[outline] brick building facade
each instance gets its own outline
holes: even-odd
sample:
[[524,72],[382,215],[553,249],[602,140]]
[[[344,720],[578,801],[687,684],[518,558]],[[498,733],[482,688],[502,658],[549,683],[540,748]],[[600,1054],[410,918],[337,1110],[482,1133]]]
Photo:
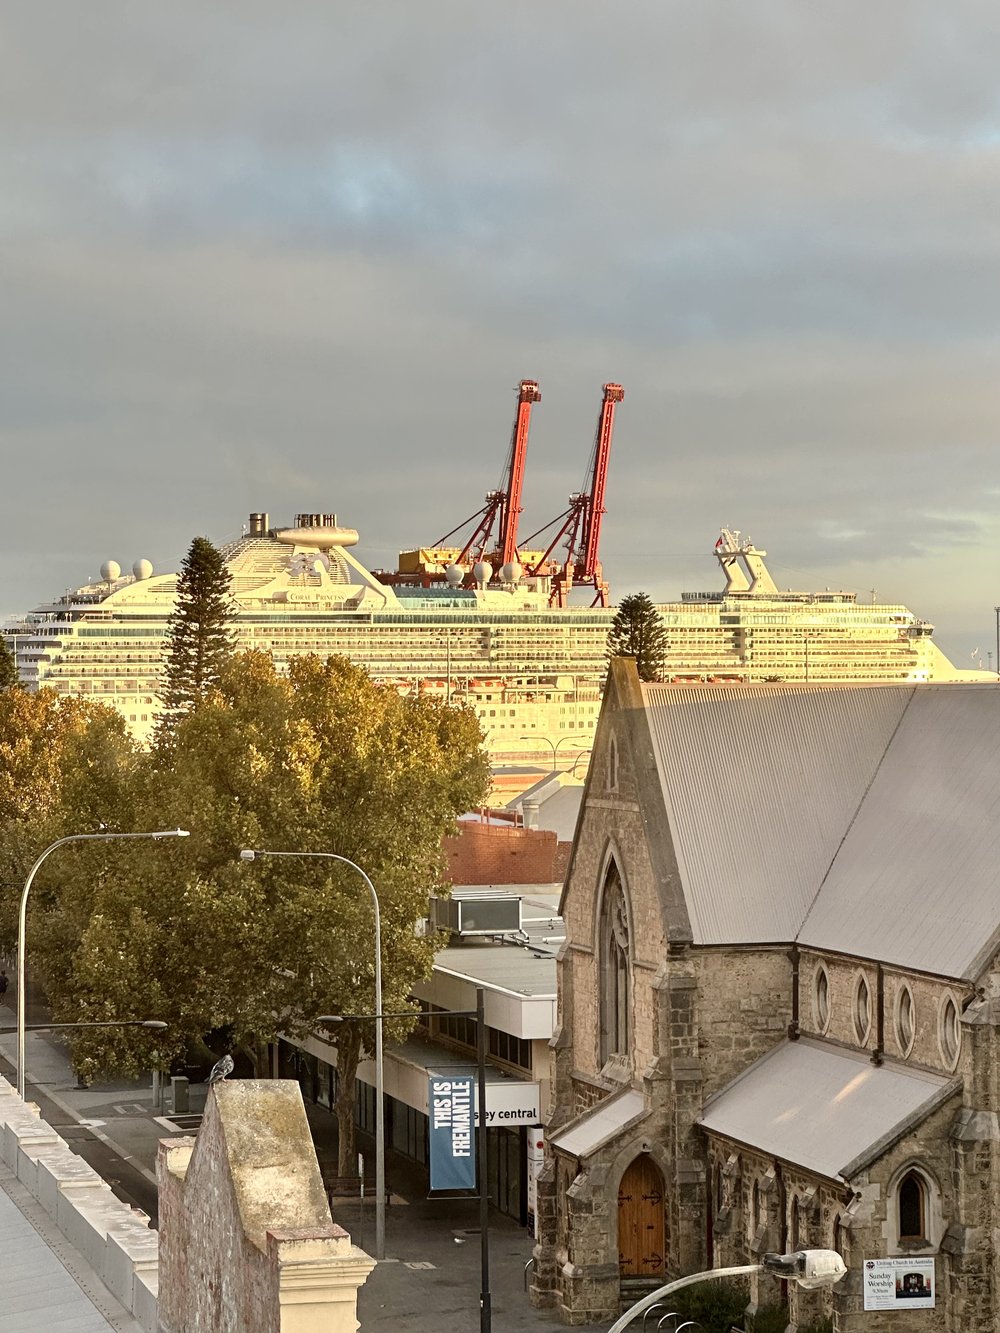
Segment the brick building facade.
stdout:
[[513,813],[505,811],[484,811],[480,819],[469,817],[460,820],[458,833],[444,839],[442,844],[447,862],[447,879],[458,885],[496,884],[507,885],[556,883],[563,879],[569,855],[569,844],[560,841],[556,832],[549,829],[524,827]]
[[[1000,1222],[1000,1051],[1000,897],[994,889],[1000,780],[990,773],[1000,740],[1000,691],[978,686],[757,687],[698,689],[640,685],[632,663],[618,661],[610,677],[563,896],[567,941],[559,963],[559,1022],[553,1042],[554,1100],[538,1202],[540,1233],[531,1298],[574,1325],[608,1319],[645,1291],[683,1273],[753,1261],[765,1251],[835,1247],[849,1270],[833,1292],[806,1293],[763,1278],[751,1282],[751,1305],[785,1302],[792,1331],[830,1318],[837,1333],[935,1329],[991,1333],[1000,1325],[1000,1268],[992,1238]],[[864,1310],[866,1264],[899,1258],[898,1308]]]

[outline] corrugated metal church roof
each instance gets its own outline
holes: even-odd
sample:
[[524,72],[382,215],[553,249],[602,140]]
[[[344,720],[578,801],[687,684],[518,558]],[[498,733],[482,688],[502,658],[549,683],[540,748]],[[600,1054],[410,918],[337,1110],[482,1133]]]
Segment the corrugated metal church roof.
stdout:
[[997,877],[1000,858],[1000,691],[996,686],[942,686],[917,689],[800,933],[800,942],[946,976],[973,978],[995,948],[1000,912]]
[[1000,690],[996,686],[950,684],[909,686],[685,688],[645,685],[642,695],[695,944],[742,944],[792,941],[952,977],[972,977],[998,941],[1000,897],[994,884],[1000,853]]
[[832,1179],[850,1179],[876,1150],[926,1116],[957,1089],[957,1082],[935,1074],[890,1064],[872,1065],[867,1052],[846,1051],[807,1038],[778,1045],[708,1102],[699,1122],[704,1128]]
[[695,944],[791,941],[803,921],[912,694],[912,687],[840,689],[774,686],[700,689],[647,685],[643,690],[659,773]]

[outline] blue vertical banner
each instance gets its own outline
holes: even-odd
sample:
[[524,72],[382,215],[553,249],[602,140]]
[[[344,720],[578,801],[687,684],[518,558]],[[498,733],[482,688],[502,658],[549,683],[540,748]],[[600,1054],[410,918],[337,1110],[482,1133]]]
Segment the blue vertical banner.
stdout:
[[474,1190],[476,1186],[474,1131],[475,1118],[474,1103],[476,1081],[473,1075],[441,1076],[431,1074],[429,1078],[429,1118],[430,1190]]

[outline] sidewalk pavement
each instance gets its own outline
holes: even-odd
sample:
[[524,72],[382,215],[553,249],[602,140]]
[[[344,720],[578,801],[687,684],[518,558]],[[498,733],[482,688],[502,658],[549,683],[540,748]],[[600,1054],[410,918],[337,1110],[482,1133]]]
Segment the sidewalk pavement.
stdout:
[[[387,1175],[393,1196],[386,1217],[386,1259],[379,1263],[358,1295],[362,1333],[396,1333],[401,1325],[410,1333],[479,1330],[482,1274],[478,1205],[475,1201],[428,1201],[426,1177],[416,1165],[390,1152]],[[151,1079],[78,1086],[64,1045],[56,1034],[29,1032],[26,1036],[26,1092],[77,1153],[91,1161],[126,1201],[142,1207],[155,1220],[155,1159],[159,1139],[194,1132],[208,1091],[204,1084],[190,1086],[190,1115],[176,1123],[154,1105]],[[491,1209],[489,1237],[489,1269],[493,1333],[562,1328],[553,1312],[534,1310],[525,1292],[525,1272],[534,1244],[523,1226]],[[355,1242],[370,1252],[374,1242],[374,1199],[334,1203],[334,1219],[348,1230]],[[310,1106],[306,1108],[320,1155],[328,1158],[335,1145],[335,1119],[328,1111]],[[16,1057],[16,1036],[0,1034],[0,1057],[10,1070]],[[17,1018],[9,1003],[0,1005],[0,1026],[14,1025]]]

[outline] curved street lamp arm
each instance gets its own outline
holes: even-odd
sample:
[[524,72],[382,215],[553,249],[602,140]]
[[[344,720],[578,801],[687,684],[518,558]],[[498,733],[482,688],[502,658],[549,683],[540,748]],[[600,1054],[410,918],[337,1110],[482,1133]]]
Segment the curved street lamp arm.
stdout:
[[370,894],[374,913],[376,1022],[375,1027],[376,1106],[376,1221],[375,1256],[378,1261],[385,1257],[385,1147],[383,1017],[381,919],[379,899],[371,879],[359,865],[343,855],[326,852],[304,851],[273,851],[261,849],[243,849],[240,853],[240,860],[253,861],[256,856],[292,857],[298,859],[332,859],[358,872]]
[[635,1304],[610,1326],[608,1333],[620,1333],[638,1316],[655,1304],[661,1301],[663,1297],[688,1286],[726,1276],[743,1276],[761,1272],[764,1267],[760,1264],[753,1264],[711,1270],[694,1274],[678,1279],[659,1288]]
[[21,896],[19,912],[17,970],[17,1035],[17,1068],[18,1094],[23,1100],[25,1085],[24,1073],[25,1065],[25,965],[26,945],[25,934],[27,901],[34,878],[39,868],[51,852],[66,844],[79,841],[141,839],[158,839],[170,837],[188,837],[188,831],[177,829],[151,832],[125,833],[100,833],[67,835],[55,841],[42,851],[29,872]]

